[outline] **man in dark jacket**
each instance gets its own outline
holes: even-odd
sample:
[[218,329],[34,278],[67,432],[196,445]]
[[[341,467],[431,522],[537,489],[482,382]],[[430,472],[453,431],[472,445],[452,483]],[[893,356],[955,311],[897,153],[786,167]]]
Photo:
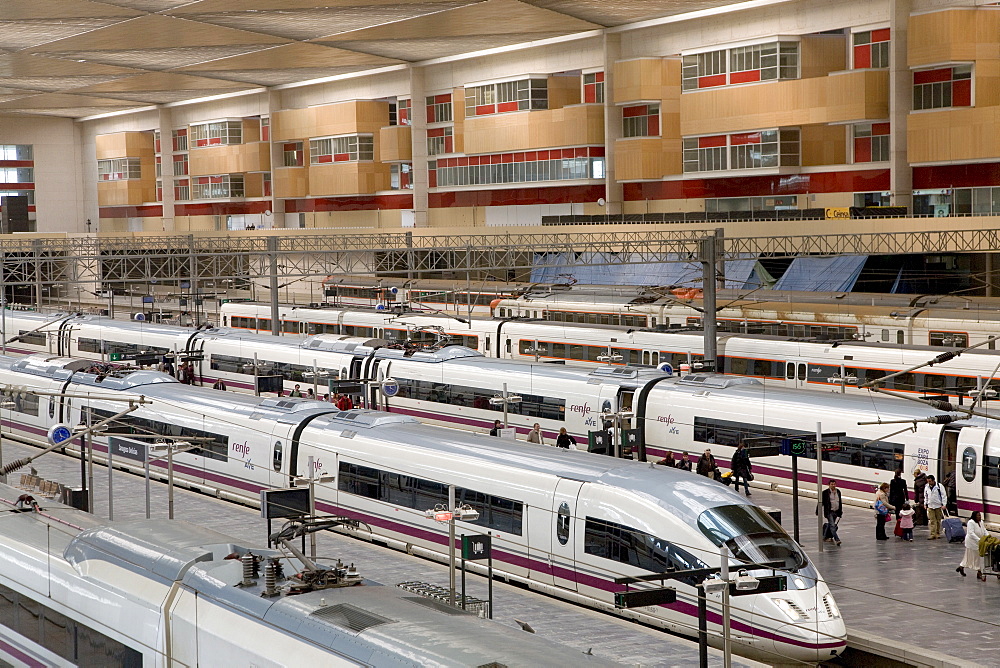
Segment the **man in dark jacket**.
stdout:
[[928,526],[928,518],[926,510],[923,504],[924,498],[924,491],[927,484],[927,476],[922,469],[918,467],[913,471],[914,479],[914,500],[916,505],[915,509],[914,522],[915,525]]
[[747,450],[744,444],[740,443],[731,460],[732,475],[734,483],[734,488],[738,493],[738,484],[742,478],[746,496],[751,496],[748,483],[751,476],[751,461]]
[[899,518],[899,513],[902,508],[903,504],[909,501],[907,482],[902,478],[903,470],[901,468],[895,470],[894,477],[890,482],[890,486],[888,498],[890,505],[896,508],[896,517]]
[[696,471],[699,475],[701,475],[712,478],[717,467],[714,458],[711,453],[710,449],[706,449],[697,464]]
[[828,484],[828,488],[823,491],[822,498],[823,512],[826,519],[826,529],[824,533],[824,540],[827,542],[835,542],[838,546],[842,545],[837,532],[837,525],[843,513],[842,494],[838,488],[835,480],[830,480]]

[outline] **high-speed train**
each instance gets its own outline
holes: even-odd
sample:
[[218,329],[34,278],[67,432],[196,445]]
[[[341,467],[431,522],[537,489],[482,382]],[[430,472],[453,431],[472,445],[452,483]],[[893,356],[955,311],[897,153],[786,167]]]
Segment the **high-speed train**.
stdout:
[[[96,451],[140,444],[132,435],[158,435],[167,447],[178,447],[199,436],[200,448],[174,454],[174,471],[192,487],[230,498],[255,499],[262,488],[286,487],[295,476],[307,475],[310,457],[316,472],[335,475],[335,483],[316,486],[319,510],[355,518],[365,524],[346,532],[439,560],[446,560],[447,528],[426,512],[448,504],[449,486],[455,486],[455,499],[478,512],[477,520],[456,520],[458,532],[490,532],[495,567],[502,576],[545,592],[683,634],[696,635],[696,583],[678,579],[676,603],[621,610],[614,608],[615,579],[671,570],[719,566],[723,544],[730,549],[733,569],[743,564],[781,563],[776,572],[786,575],[787,591],[743,595],[733,604],[733,641],[736,652],[774,662],[816,662],[838,654],[846,645],[846,628],[830,590],[801,548],[764,511],[715,481],[674,469],[424,425],[411,417],[366,410],[340,412],[329,404],[306,399],[262,398],[183,385],[155,370],[118,373],[100,363],[35,355],[21,358],[0,358],[0,384],[18,388],[13,398],[0,404],[0,414],[11,437],[43,435],[54,421],[72,425],[110,418],[122,411],[121,397],[143,397],[150,402],[111,422],[93,439]],[[709,623],[714,645],[720,635],[720,594],[709,594]],[[773,572],[749,567],[750,575]],[[73,395],[64,400],[47,393]]]
[[[282,307],[279,311],[283,333],[307,335],[325,332],[340,336],[373,337],[399,341],[418,328],[431,328],[447,334],[451,340],[496,358],[544,361],[591,367],[610,363],[650,367],[692,365],[703,359],[704,341],[702,332],[674,332],[518,319],[470,319],[460,322],[443,316],[407,314],[398,316],[385,312],[330,309],[306,309]],[[718,339],[719,364],[722,372],[759,378],[771,385],[832,391],[855,388],[863,383],[934,360],[945,351],[938,347],[862,341],[821,341],[782,336],[725,334]],[[1000,352],[984,346],[888,381],[884,388],[902,392],[943,394],[956,397],[982,388],[1000,367]],[[222,324],[251,332],[270,331],[270,308],[251,304],[229,304],[222,306]]]
[[[23,490],[0,484],[0,614],[0,659],[7,665],[32,667],[90,666],[136,668],[143,666],[412,666],[562,666],[574,651],[525,633],[511,643],[511,629],[363,577],[351,566],[299,561],[280,551],[242,543],[237,539],[181,520],[149,520],[111,523],[79,510],[42,498],[26,500]],[[584,666],[614,665],[580,652],[572,661]],[[283,568],[275,574],[275,561]]]

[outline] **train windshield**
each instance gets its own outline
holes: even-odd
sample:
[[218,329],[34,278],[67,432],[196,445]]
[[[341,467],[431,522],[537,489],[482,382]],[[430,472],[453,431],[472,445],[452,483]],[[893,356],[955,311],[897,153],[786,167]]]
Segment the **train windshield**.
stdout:
[[705,511],[699,516],[698,523],[700,530],[717,545],[726,544],[735,559],[756,563],[784,561],[786,570],[795,571],[809,564],[803,552],[775,520],[758,507],[750,505],[729,505],[716,507]]

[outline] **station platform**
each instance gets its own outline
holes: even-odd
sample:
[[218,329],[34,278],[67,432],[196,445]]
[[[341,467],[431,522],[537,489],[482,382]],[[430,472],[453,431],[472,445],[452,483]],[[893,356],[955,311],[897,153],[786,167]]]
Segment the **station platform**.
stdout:
[[[494,581],[495,621],[511,628],[511,641],[516,643],[518,634],[526,633],[514,619],[526,622],[539,635],[583,652],[591,649],[593,654],[628,666],[689,668],[698,665],[698,643],[622,619],[511,585]],[[327,532],[318,534],[318,552],[321,556],[356,564],[362,575],[388,585],[415,580],[448,587],[448,566],[359,540]],[[175,491],[175,516],[262,546],[266,543],[266,521],[261,518],[258,510],[177,487]],[[114,521],[125,521],[145,518],[145,480],[140,476],[114,471]],[[32,463],[39,477],[73,486],[80,485],[80,461],[51,452]],[[94,465],[95,515],[108,518],[108,472],[105,467]],[[167,486],[155,481],[151,485],[152,517],[167,518]],[[3,461],[36,454],[39,450],[3,441]],[[467,577],[468,595],[486,599],[488,586],[484,578],[471,575]],[[764,664],[734,656],[733,665],[742,668],[761,668]],[[721,651],[709,649],[710,666],[723,666]],[[9,475],[10,484],[17,484],[21,471]],[[572,657],[567,655],[567,665],[572,665]]]

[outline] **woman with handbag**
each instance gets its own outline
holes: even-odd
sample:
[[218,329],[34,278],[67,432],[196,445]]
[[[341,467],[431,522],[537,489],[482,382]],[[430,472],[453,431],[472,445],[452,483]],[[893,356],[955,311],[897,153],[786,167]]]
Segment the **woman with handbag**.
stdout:
[[890,512],[896,509],[888,502],[889,483],[882,483],[876,492],[874,506],[876,514],[876,540],[888,540],[885,530],[885,524],[888,520]]
[[749,487],[748,482],[753,479],[750,457],[745,445],[740,443],[731,460],[732,476],[734,483],[734,489],[738,492],[739,482],[742,478],[744,486],[746,497],[752,496]]

